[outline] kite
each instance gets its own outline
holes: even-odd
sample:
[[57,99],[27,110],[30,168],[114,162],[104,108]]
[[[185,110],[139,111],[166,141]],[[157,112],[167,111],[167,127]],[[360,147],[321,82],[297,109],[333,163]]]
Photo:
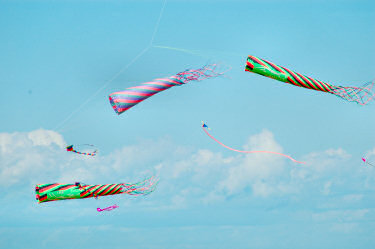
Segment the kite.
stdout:
[[83,146],[92,148],[90,152],[84,152],[78,151],[73,148],[73,145],[70,145],[66,147],[66,151],[72,152],[83,155],[94,156],[96,155],[98,150],[96,149],[95,149],[94,145],[88,144],[84,144],[80,145],[77,146]]
[[138,86],[130,87],[123,91],[111,93],[109,96],[109,100],[115,112],[119,115],[124,112],[131,108],[135,105],[156,94],[163,91],[168,89],[174,86],[180,86],[187,83],[191,81],[200,81],[209,78],[217,77],[223,74],[223,73],[216,72],[217,64],[211,64],[198,69],[189,69],[170,77],[156,79],[150,82],[144,83]]
[[112,211],[114,209],[118,208],[119,206],[118,207],[115,203],[115,205],[111,206],[101,209],[102,208],[97,208],[98,213],[99,212],[106,211]]
[[293,158],[292,157],[281,153],[269,151],[244,151],[235,149],[228,146],[224,144],[211,135],[207,130],[208,129],[209,129],[207,125],[202,121],[202,128],[203,130],[209,137],[222,146],[230,150],[242,153],[250,154],[253,153],[265,153],[279,155],[287,158],[291,160],[296,163],[304,164],[304,162],[298,161]]
[[121,194],[126,194],[136,196],[143,195],[147,195],[151,193],[155,190],[158,181],[154,176],[137,183],[104,184],[106,185],[88,185],[79,183],[71,184],[63,184],[59,183],[47,184],[40,184],[36,185],[35,189],[36,195],[36,199],[40,203],[44,202],[61,200],[72,199],[80,199],[103,196]]
[[375,98],[375,94],[371,91],[375,83],[375,81],[369,82],[361,87],[353,87],[335,86],[301,74],[290,70],[286,68],[272,63],[266,60],[253,56],[249,55],[247,59],[247,64],[244,70],[255,73],[274,79],[297,86],[324,92],[330,93],[350,102],[355,102],[361,105],[365,105],[369,102]]
[[369,163],[366,159],[362,157],[362,160],[364,163],[369,165],[375,167],[373,164]]

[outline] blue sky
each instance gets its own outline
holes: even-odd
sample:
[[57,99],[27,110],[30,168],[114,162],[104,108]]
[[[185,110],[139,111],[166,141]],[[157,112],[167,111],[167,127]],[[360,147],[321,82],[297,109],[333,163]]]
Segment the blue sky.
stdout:
[[[357,86],[374,79],[375,33],[375,2],[366,0],[300,1],[167,1],[159,23],[155,30],[164,1],[150,1],[0,1],[0,190],[0,203],[3,213],[0,219],[0,248],[143,248],[147,249],[220,248],[320,248],[373,248],[375,223],[375,168],[367,167],[361,162],[362,155],[375,162],[374,101],[365,107],[346,102],[332,95],[295,87],[244,71],[247,54],[267,59],[296,71],[336,85]],[[34,197],[34,184],[43,183],[81,181],[90,184],[132,182],[154,173],[159,173],[160,181],[155,192],[146,197],[116,196],[90,200],[76,200],[37,204]],[[188,68],[197,68],[212,61],[232,68],[225,76],[173,88],[152,97],[118,117],[107,100],[109,94],[159,77],[169,76]],[[202,119],[212,128],[211,133],[229,146],[240,149],[264,149],[286,153],[307,164],[300,165],[276,156],[239,154],[221,147],[208,138],[199,127]],[[66,153],[63,146],[84,143],[94,144],[101,150],[96,158],[88,158]],[[106,213],[97,213],[95,208],[118,204],[119,209]]]

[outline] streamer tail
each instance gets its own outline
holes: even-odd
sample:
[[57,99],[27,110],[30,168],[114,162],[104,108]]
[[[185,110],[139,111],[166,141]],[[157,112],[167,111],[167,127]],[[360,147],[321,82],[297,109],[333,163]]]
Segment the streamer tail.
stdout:
[[203,130],[209,137],[222,146],[228,149],[236,152],[249,154],[254,153],[264,153],[277,155],[282,156],[289,159],[295,163],[304,164],[305,162],[298,161],[290,156],[282,153],[269,151],[248,151],[238,150],[230,147],[224,144],[218,140],[209,133],[206,128],[208,127],[203,121],[202,128]]

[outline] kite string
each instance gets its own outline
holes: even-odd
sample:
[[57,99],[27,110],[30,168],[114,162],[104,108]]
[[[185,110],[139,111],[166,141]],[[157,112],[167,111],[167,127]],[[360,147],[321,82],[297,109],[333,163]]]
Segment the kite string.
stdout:
[[72,116],[78,112],[88,103],[95,97],[105,88],[114,80],[124,71],[130,66],[150,48],[149,46],[144,49],[131,61],[117,73],[101,87],[93,94],[86,99],[80,106],[73,111],[61,122],[52,130],[57,130],[63,126]]
[[[209,56],[208,53],[204,54],[203,51],[199,50],[191,50],[183,48],[178,48],[174,47],[157,45],[153,45],[152,47],[161,49],[165,49],[177,51],[202,57],[203,58],[209,58],[213,56]],[[209,51],[216,54],[228,55],[235,56],[244,57],[243,54],[239,53],[227,52],[212,50],[206,50],[204,51]]]
[[167,0],[164,0],[163,5],[159,14],[159,16],[157,22],[155,26],[154,31],[151,38],[150,42],[148,46],[148,48],[151,48],[153,44],[154,39],[158,30],[161,19],[164,12],[165,7]]
[[255,153],[263,153],[274,154],[282,156],[287,158],[297,163],[304,164],[305,162],[298,161],[293,158],[292,157],[281,153],[268,151],[245,151],[234,149],[224,144],[215,138],[206,130],[204,126],[202,126],[202,128],[207,135],[215,141],[224,147],[230,150],[242,153],[248,153],[246,154]]
[[156,24],[149,44],[126,65],[119,71],[107,81],[93,94],[86,99],[80,106],[73,111],[61,122],[57,125],[55,127],[53,130],[59,131],[60,128],[78,112],[88,103],[95,97],[105,88],[130,66],[134,63],[144,54],[151,48],[155,37],[157,33],[162,16],[164,12],[165,7],[167,0],[164,0],[163,5],[160,11],[158,19]]

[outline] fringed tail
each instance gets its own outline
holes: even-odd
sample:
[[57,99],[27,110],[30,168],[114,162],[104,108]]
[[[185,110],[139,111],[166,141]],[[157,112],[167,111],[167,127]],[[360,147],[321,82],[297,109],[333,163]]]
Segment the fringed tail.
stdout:
[[158,183],[158,178],[154,176],[151,177],[146,179],[140,182],[136,183],[125,183],[123,184],[121,193],[126,194],[137,196],[142,195],[147,195],[153,192],[155,189]]
[[369,102],[375,99],[375,94],[372,90],[374,86],[375,82],[375,80],[372,81],[365,84],[361,87],[353,87],[333,86],[333,88],[330,92],[335,95],[347,101],[351,102],[355,102],[361,105],[365,105]]
[[216,64],[210,64],[198,69],[189,69],[179,73],[175,76],[177,79],[185,83],[187,83],[190,81],[200,81],[209,78],[217,77],[222,75],[225,73],[223,72],[219,72],[217,71],[218,65]]

